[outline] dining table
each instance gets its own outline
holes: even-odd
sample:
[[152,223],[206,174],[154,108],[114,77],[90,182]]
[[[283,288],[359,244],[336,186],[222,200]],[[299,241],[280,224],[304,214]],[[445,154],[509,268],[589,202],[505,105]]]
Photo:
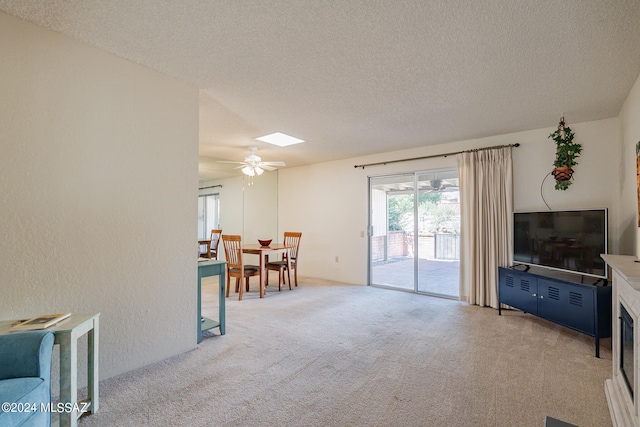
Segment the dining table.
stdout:
[[250,254],[255,254],[259,256],[260,280],[260,298],[264,298],[266,279],[268,272],[266,267],[268,262],[269,255],[274,255],[281,254],[287,262],[287,267],[290,272],[290,258],[288,255],[290,247],[289,247],[282,243],[272,243],[268,246],[263,246],[259,244],[243,244],[242,249],[243,253]]

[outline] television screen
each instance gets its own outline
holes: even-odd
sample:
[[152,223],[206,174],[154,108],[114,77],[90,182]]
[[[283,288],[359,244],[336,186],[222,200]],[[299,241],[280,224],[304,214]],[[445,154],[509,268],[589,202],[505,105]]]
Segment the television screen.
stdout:
[[607,278],[607,269],[605,263],[600,254],[607,253],[607,208],[599,209],[574,210],[566,211],[520,212],[514,213],[514,262],[522,264],[540,266],[548,268],[601,278]]

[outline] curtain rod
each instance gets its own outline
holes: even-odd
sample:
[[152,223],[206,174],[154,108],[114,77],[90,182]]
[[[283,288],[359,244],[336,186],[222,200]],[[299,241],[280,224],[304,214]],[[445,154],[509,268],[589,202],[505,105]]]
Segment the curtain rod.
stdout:
[[212,186],[202,187],[198,189],[200,190],[212,188],[218,187],[222,188],[224,186],[220,185],[214,185]]
[[511,144],[494,146],[460,151],[441,154],[410,158],[404,159],[393,160],[382,162],[373,163],[357,165],[354,165],[354,168],[360,168],[364,169],[366,167],[378,165],[385,165],[393,163],[404,162],[409,161],[426,159],[440,157],[445,157],[459,154],[464,153],[481,151],[500,148],[513,147],[518,147],[520,146],[519,142],[514,144]]

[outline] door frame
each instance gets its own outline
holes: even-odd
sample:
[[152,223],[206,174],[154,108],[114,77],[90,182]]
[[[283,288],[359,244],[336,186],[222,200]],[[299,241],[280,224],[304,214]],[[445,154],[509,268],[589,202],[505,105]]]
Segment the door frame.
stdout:
[[[458,172],[455,167],[438,168],[374,175],[368,175],[368,211],[367,218],[368,222],[367,233],[367,285],[377,287],[387,288],[426,295],[457,299],[457,295],[448,295],[420,290],[420,276],[419,229],[420,225],[419,216],[419,196],[421,193],[418,180],[421,176],[443,172],[456,171],[456,177]],[[403,288],[390,285],[378,284],[372,283],[373,279],[373,245],[374,229],[373,218],[374,214],[373,195],[373,187],[376,179],[395,178],[405,177],[408,183],[410,181],[412,186],[411,190],[413,195],[413,239],[412,243],[413,257],[413,284],[412,288]],[[388,239],[389,227],[388,204],[388,192],[386,198],[386,227],[385,234]]]

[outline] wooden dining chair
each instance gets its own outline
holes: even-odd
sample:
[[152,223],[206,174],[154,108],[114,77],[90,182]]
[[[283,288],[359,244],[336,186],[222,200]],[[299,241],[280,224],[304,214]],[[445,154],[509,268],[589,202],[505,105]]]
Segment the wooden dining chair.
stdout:
[[245,279],[245,286],[247,293],[249,290],[249,278],[252,276],[260,276],[260,267],[253,265],[244,265],[241,237],[240,235],[222,235],[222,239],[227,263],[227,284],[226,297],[229,297],[230,279],[232,277],[236,278],[236,292],[239,292],[239,300],[242,300],[243,292],[243,287],[240,282],[241,279]]
[[[222,229],[212,229],[211,232],[210,239],[207,243],[200,246],[200,252],[199,256],[203,258],[218,259],[218,250],[220,239],[222,233]],[[203,246],[207,246],[205,250],[203,250]]]
[[[291,267],[294,271],[294,276],[295,286],[298,287],[297,274],[297,269],[299,249],[302,232],[285,232],[283,244],[289,248],[289,253],[288,255]],[[286,271],[289,283],[289,289],[291,289],[291,275],[289,270],[287,267],[287,255],[285,255],[282,260],[267,263],[266,269],[279,272],[278,278],[279,282],[279,290],[281,290],[282,284],[285,283],[285,271]],[[268,282],[268,275],[267,277],[267,284]]]

